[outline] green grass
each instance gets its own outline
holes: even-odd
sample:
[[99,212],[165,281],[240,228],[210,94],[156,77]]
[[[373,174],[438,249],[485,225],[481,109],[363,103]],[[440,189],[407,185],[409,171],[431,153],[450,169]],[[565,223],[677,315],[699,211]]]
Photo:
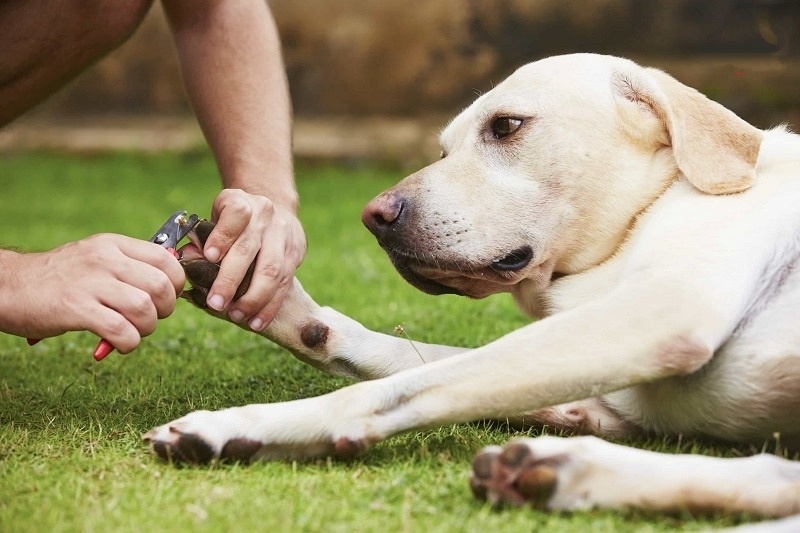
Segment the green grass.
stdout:
[[[68,334],[29,348],[23,339],[0,334],[0,531],[166,531],[192,529],[203,531],[521,531],[649,531],[719,527],[736,523],[737,517],[716,517],[709,522],[688,516],[667,517],[635,513],[594,512],[550,515],[528,509],[494,511],[472,499],[467,486],[468,465],[475,451],[486,444],[505,441],[518,433],[498,425],[477,423],[403,435],[377,445],[365,456],[353,462],[321,461],[177,468],[154,459],[140,440],[140,433],[194,409],[215,409],[244,403],[281,401],[325,393],[349,383],[309,368],[266,340],[209,317],[181,301],[176,312],[131,355],[114,354],[98,365],[90,355],[96,339],[85,333]],[[401,280],[358,219],[363,203],[401,177],[401,172],[378,168],[300,167],[296,173],[303,203],[301,217],[308,234],[309,252],[298,274],[306,289],[321,303],[334,306],[372,328],[389,333],[400,323],[413,339],[475,347],[526,323],[507,296],[477,302],[450,296],[435,298],[421,294]],[[100,231],[118,232],[147,238],[169,212],[183,208],[206,215],[219,186],[213,161],[204,154],[143,156],[128,154],[77,157],[53,154],[0,155],[2,245],[41,250]],[[739,453],[724,447],[653,440],[637,444],[652,449],[727,455]]]

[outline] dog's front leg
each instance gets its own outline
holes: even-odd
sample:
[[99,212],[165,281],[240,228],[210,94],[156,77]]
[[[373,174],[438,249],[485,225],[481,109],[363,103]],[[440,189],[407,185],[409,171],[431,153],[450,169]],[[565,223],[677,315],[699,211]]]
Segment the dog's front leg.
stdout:
[[[259,334],[284,347],[304,362],[330,373],[361,379],[372,379],[379,378],[467,351],[467,349],[422,343],[371,331],[356,321],[328,307],[320,307],[305,291],[295,277],[286,297],[274,320]],[[215,311],[207,307],[206,300],[209,290],[219,271],[219,266],[208,261],[196,250],[190,247],[184,250],[181,263],[192,286],[182,297],[222,320],[229,320],[226,314]],[[194,230],[192,238],[198,247],[202,246],[214,226],[209,222],[201,221]],[[246,292],[252,272],[252,268],[237,292],[237,297]],[[251,332],[244,324],[239,326]]]
[[[645,282],[629,281],[621,288],[589,304],[540,321],[478,349],[374,381],[360,383],[320,397],[279,404],[253,405],[221,411],[195,413],[155,429],[146,435],[161,456],[207,459],[229,456],[241,458],[360,453],[372,443],[402,431],[440,424],[514,415],[529,410],[598,395],[651,380],[691,373],[706,363],[734,325],[744,298],[733,287],[715,299],[701,297],[705,286],[692,286],[681,278]],[[237,444],[235,454],[226,449],[230,442],[247,442],[245,455]]]
[[[299,359],[324,371],[361,380],[369,380],[388,376],[404,370],[440,360],[467,351],[467,349],[419,342],[370,330],[358,322],[329,307],[319,306],[304,290],[298,280],[294,279],[293,284],[275,318],[264,331],[258,333],[287,349]],[[228,319],[223,314],[206,309],[210,313],[222,319]]]

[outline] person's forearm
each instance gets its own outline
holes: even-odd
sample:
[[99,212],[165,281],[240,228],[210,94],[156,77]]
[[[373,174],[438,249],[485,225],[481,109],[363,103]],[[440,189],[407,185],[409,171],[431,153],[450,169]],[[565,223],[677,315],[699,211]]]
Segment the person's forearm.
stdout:
[[195,112],[216,159],[224,186],[266,196],[272,201],[296,211],[297,197],[294,185],[291,152],[291,106],[277,31],[269,9],[263,0],[162,0],[172,28],[179,54],[186,87]]
[[12,305],[14,301],[19,299],[18,290],[18,281],[15,275],[19,269],[18,262],[20,258],[20,253],[12,250],[4,249],[0,249],[0,268],[3,272],[0,275],[0,331],[8,333],[19,334],[22,325],[18,321],[18,317]]

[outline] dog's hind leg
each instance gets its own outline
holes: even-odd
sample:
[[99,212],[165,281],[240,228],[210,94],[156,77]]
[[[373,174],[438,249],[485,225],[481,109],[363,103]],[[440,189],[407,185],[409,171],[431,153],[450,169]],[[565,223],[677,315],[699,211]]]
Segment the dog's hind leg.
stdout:
[[631,437],[641,434],[641,429],[623,418],[604,402],[603,398],[597,397],[557,405],[524,413],[506,419],[511,426],[541,426],[577,435],[592,435],[611,438],[620,438]]
[[800,464],[768,454],[744,458],[725,459],[694,455],[674,455],[641,450],[610,443],[594,437],[559,438],[554,436],[512,441],[504,447],[492,446],[481,451],[474,460],[470,483],[474,496],[497,505],[527,505],[550,510],[581,510],[595,508],[633,508],[661,511],[705,514],[721,511],[779,517],[800,513]]

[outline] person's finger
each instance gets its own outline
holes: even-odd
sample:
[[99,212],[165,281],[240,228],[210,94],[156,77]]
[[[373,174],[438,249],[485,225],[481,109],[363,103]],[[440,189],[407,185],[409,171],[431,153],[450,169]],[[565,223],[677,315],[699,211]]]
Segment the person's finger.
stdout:
[[98,299],[101,304],[115,311],[124,317],[136,330],[141,337],[149,335],[156,329],[158,318],[158,312],[151,296],[139,288],[119,282],[113,291],[104,292]]
[[241,234],[221,264],[217,277],[209,291],[207,302],[208,306],[219,311],[227,309],[253,261],[259,252],[261,247],[260,234],[254,231],[248,230]]
[[[285,242],[286,238],[284,224],[275,221],[263,237],[262,247],[256,259],[249,287],[245,293],[230,306],[229,317],[235,322],[249,321],[258,313],[263,312],[265,307],[269,306],[281,288],[286,286],[291,280],[294,270],[293,266],[286,263],[285,250]],[[261,319],[271,321],[275,314],[264,313]],[[269,307],[276,309],[282,301],[282,297],[276,304]]]
[[268,302],[253,318],[249,320],[248,326],[255,331],[261,331],[270,324],[277,314],[286,297],[291,286],[293,276],[290,275],[281,279],[278,287]]
[[234,244],[252,223],[254,219],[253,205],[250,198],[240,191],[226,189],[222,191],[216,199],[212,208],[212,221],[216,225],[205,243],[203,251],[206,258],[211,262],[218,263],[223,260]]
[[185,285],[185,274],[179,262],[165,249],[153,243],[120,236],[113,236],[108,238],[113,240],[119,251],[119,256],[111,255],[105,267],[115,278],[124,284],[138,289],[146,294],[155,308],[158,319],[168,316],[174,311],[177,298]]
[[148,295],[156,310],[158,318],[164,318],[172,314],[175,308],[176,302],[179,295],[169,277],[159,269],[146,263],[135,261],[121,263],[114,268],[117,279],[125,284],[138,289]]
[[284,276],[279,279],[275,292],[262,308],[249,321],[249,327],[256,331],[261,331],[269,325],[277,314],[287,295],[292,283],[296,269],[302,262],[305,255],[306,247],[305,235],[299,223],[293,224],[297,220],[291,217],[287,224],[288,232],[285,249],[283,253],[284,259]]
[[94,333],[99,337],[108,341],[118,351],[123,354],[133,351],[139,344],[141,340],[141,336],[136,327],[121,314],[115,310],[99,303],[95,303],[91,309],[91,322],[80,329],[85,329]]
[[[176,296],[182,292],[185,282],[185,273],[178,260],[164,248],[154,243],[122,236],[114,236],[119,238],[115,242],[122,253],[129,258],[148,265],[166,275],[171,284]],[[170,292],[162,288],[164,295]],[[137,285],[144,289],[146,289],[146,285]],[[162,283],[156,275],[157,283]]]

